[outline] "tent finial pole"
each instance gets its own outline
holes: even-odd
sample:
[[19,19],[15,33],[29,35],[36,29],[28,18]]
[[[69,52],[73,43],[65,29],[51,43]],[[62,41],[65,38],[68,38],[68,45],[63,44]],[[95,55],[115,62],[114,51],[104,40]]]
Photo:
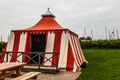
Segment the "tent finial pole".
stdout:
[[49,12],[49,8],[48,6],[48,10]]

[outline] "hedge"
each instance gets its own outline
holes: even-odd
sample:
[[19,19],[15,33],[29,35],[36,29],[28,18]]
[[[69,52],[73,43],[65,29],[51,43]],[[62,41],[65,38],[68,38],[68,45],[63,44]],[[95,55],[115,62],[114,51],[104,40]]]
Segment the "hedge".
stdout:
[[81,43],[81,47],[84,49],[88,49],[93,48],[91,49],[95,48],[94,49],[100,48],[98,49],[120,49],[120,40],[109,40],[111,41],[105,40],[98,40],[96,41],[80,41]]
[[[84,49],[99,49],[97,48],[102,49],[120,49],[120,40],[109,40],[111,41],[107,40],[102,40],[88,41],[82,41],[80,40],[81,47]],[[2,51],[6,44],[6,42],[0,42],[0,53]]]

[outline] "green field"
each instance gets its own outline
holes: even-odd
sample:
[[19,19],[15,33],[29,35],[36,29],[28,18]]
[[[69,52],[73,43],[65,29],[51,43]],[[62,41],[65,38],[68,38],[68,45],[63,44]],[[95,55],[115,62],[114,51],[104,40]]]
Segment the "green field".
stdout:
[[83,51],[89,63],[87,66],[87,68],[82,69],[82,73],[78,78],[77,80],[120,80],[120,50],[110,49],[93,49],[95,50],[91,49],[84,49]]

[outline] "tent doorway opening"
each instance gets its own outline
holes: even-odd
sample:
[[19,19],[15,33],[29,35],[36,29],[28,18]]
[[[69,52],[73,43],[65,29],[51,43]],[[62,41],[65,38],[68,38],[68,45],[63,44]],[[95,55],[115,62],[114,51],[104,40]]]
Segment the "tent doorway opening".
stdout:
[[[46,41],[46,34],[32,34],[31,37],[31,52],[44,52],[45,51]],[[32,59],[30,63],[33,64],[35,64],[36,61],[38,64],[39,60],[38,62],[39,58],[39,56],[34,57],[36,58],[33,58],[33,62]],[[40,55],[40,63],[42,63],[43,59],[42,55],[41,57]],[[31,58],[35,56],[36,54],[31,54]],[[35,61],[35,62],[34,63],[34,61]]]

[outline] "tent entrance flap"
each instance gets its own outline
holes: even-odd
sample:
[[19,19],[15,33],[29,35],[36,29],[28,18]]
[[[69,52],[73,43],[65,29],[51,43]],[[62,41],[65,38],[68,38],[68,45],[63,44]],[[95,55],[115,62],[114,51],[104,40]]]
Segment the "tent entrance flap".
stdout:
[[[46,34],[32,34],[31,37],[31,52],[44,52],[45,51],[46,41]],[[35,58],[33,58],[34,61],[38,63],[39,61],[38,62],[39,59],[37,55]],[[41,57],[40,55],[40,63],[42,63],[43,59],[42,55]],[[37,54],[31,54],[31,58],[35,56]],[[32,62],[31,60],[31,64],[34,64],[33,60]]]

